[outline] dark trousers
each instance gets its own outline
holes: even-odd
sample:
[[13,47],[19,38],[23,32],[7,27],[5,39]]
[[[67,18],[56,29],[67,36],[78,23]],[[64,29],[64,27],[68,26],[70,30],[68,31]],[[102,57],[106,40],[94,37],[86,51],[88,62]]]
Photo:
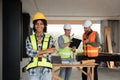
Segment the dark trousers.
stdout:
[[[94,67],[94,80],[98,80],[98,70],[97,72],[98,65]],[[82,80],[87,80],[87,74],[86,76],[83,72],[82,74]],[[87,68],[85,67],[83,67],[83,69],[86,73],[87,72]],[[91,59],[96,59],[94,58],[88,58]],[[96,61],[95,63],[100,63]]]

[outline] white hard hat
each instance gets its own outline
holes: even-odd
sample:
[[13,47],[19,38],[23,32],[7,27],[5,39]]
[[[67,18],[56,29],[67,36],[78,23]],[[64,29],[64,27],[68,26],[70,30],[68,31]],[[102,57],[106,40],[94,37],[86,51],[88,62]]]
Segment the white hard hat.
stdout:
[[72,29],[71,25],[69,24],[65,24],[64,27],[64,29]]
[[86,20],[83,25],[84,27],[88,27],[92,26],[92,22],[90,20]]

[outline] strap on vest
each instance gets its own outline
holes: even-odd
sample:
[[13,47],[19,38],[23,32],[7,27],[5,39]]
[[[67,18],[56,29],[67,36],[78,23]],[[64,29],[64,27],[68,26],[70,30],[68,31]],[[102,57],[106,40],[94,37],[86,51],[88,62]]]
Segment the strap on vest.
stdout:
[[35,34],[31,35],[30,34],[30,38],[33,50],[37,50],[37,43],[36,39]]
[[26,70],[28,70],[32,68],[34,68],[40,66],[51,68],[52,68],[52,63],[47,61],[47,59],[43,57],[42,58],[34,57],[35,58],[31,58],[33,59],[32,62],[31,62],[27,65]]
[[[42,50],[44,50],[48,48],[49,46],[50,39],[50,35],[49,34],[45,34],[44,38],[43,39],[42,46]],[[33,50],[37,50],[37,43],[36,39],[35,34],[31,35],[30,34],[30,38]]]
[[48,34],[46,34],[43,40],[42,50],[44,50],[48,48],[49,46],[50,39],[50,35]]

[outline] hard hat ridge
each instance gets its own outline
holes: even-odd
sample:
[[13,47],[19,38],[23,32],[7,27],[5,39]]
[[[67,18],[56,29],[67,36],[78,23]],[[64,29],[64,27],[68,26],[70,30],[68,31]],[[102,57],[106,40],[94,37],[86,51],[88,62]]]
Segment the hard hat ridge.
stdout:
[[83,24],[84,27],[88,27],[92,26],[92,22],[90,20],[86,20]]
[[46,20],[46,18],[43,13],[39,12],[37,12],[34,16],[32,20],[34,21],[39,19],[43,19]]
[[63,28],[66,29],[72,29],[71,25],[67,23],[66,25],[65,23]]

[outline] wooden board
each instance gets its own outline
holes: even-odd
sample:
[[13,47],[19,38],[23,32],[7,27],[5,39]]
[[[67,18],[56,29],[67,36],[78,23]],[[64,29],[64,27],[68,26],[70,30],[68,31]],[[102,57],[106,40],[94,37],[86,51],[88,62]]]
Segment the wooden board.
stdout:
[[[112,54],[113,52],[112,46],[111,33],[111,28],[109,27],[105,27],[105,35],[104,40],[105,38],[104,42],[105,40],[105,50],[106,48],[105,52],[108,52]],[[114,62],[112,61],[108,62],[107,61],[108,68],[113,68],[114,66]]]

